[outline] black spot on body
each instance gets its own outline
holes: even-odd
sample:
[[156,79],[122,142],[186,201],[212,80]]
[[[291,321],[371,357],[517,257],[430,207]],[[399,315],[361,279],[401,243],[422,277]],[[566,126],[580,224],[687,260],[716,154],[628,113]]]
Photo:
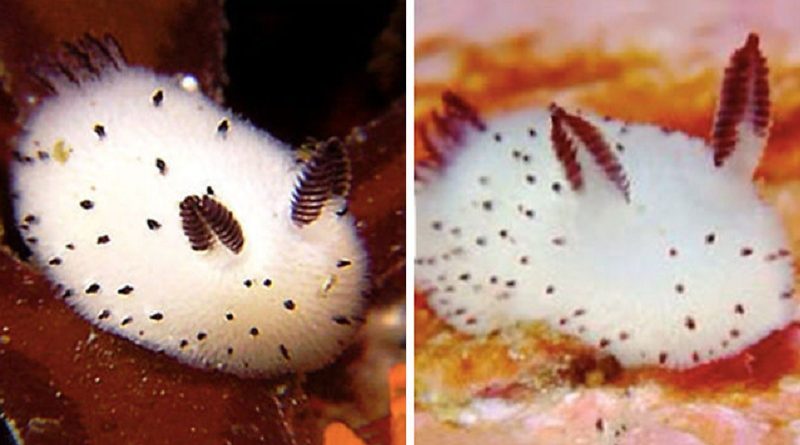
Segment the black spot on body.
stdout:
[[229,312],[225,314],[225,316],[226,320],[231,321],[234,319],[234,315],[231,313]]
[[217,128],[217,132],[220,134],[225,135],[229,131],[230,127],[229,121],[227,119],[223,119],[218,125]]
[[189,342],[187,340],[183,339],[182,339],[179,344],[179,347],[182,349],[188,346]]
[[87,200],[82,200],[80,203],[80,205],[83,209],[88,210],[92,209],[94,206],[94,205],[93,201],[86,199]]
[[332,317],[332,319],[336,324],[343,325],[349,325],[351,324],[350,320],[346,317],[341,315],[336,316]]
[[102,235],[97,238],[97,244],[106,244],[110,242],[110,237],[107,235]]
[[55,258],[50,259],[48,263],[48,264],[52,266],[56,266],[62,264],[62,260],[58,257],[53,257]]
[[133,292],[134,288],[132,286],[128,285],[124,285],[124,286],[118,289],[117,292],[118,293],[122,295],[128,295]]
[[285,360],[287,360],[287,361],[291,359],[290,356],[289,352],[286,346],[282,344],[280,344],[279,347],[279,349],[281,353]]
[[158,312],[150,315],[149,317],[151,320],[158,321],[162,320],[164,317],[162,313],[158,313]]
[[264,280],[263,281],[262,283],[264,287],[270,287],[272,284],[272,280],[268,278]]
[[147,223],[148,228],[151,230],[158,230],[161,226],[161,224],[157,221],[153,219],[147,219],[146,223]]
[[213,188],[211,186],[207,186],[206,193],[206,194],[210,195],[214,195],[215,194]]
[[129,324],[133,321],[133,318],[129,316],[123,319],[120,324],[121,326],[125,326]]
[[161,175],[166,175],[167,170],[167,166],[164,160],[157,158],[155,164]]
[[293,311],[296,307],[295,303],[290,299],[288,299],[283,302],[284,307],[288,310]]
[[253,283],[252,280],[248,279],[247,279],[243,281],[244,286],[249,288],[250,287],[251,287]]
[[710,233],[706,235],[705,239],[705,243],[710,245],[714,243],[716,239],[716,235],[714,233]]
[[164,97],[163,91],[159,89],[153,94],[151,98],[152,102],[155,107],[158,107],[162,104]]
[[199,332],[197,335],[197,340],[202,341],[206,339],[207,338],[207,334],[204,332]]
[[342,268],[350,266],[352,264],[351,261],[345,259],[341,259],[337,261],[336,266],[338,268]]
[[97,283],[92,283],[85,289],[85,293],[90,294],[94,294],[100,291],[100,285]]
[[105,138],[106,134],[104,126],[99,124],[96,124],[93,128],[93,130],[97,136],[101,139]]
[[108,318],[112,315],[111,314],[110,310],[106,309],[105,309],[98,315],[98,319],[103,320]]
[[253,327],[249,330],[249,334],[254,337],[259,335],[259,331],[256,327]]

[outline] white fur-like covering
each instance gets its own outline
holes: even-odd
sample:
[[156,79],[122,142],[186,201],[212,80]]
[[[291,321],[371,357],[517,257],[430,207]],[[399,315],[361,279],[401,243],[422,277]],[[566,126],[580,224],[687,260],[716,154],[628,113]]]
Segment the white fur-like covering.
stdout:
[[759,198],[751,177],[765,142],[742,127],[738,145],[730,161],[720,168],[714,167],[712,150],[701,140],[648,125],[636,125],[590,115],[582,116],[599,129],[622,164],[630,184],[630,203],[598,167],[584,146],[577,150],[585,181],[583,189],[573,191],[551,145],[551,122],[548,110],[530,108],[491,117],[486,132],[470,131],[447,159],[441,171],[427,172],[427,180],[418,185],[416,283],[429,294],[428,303],[442,318],[461,331],[482,335],[520,321],[544,319],[554,328],[613,354],[626,366],[653,364],[682,369],[735,354],[791,321],[794,312],[792,260],[779,216]]
[[[178,79],[157,75],[142,68],[107,69],[98,80],[84,82],[80,87],[64,83],[25,124],[13,172],[16,216],[21,232],[39,263],[75,310],[94,325],[197,367],[217,369],[245,376],[265,376],[316,369],[331,361],[349,342],[361,322],[368,261],[350,216],[337,216],[338,206],[328,205],[318,220],[301,228],[291,221],[291,198],[301,168],[288,147],[199,94],[181,89]],[[179,205],[186,196],[210,194],[230,210],[241,226],[245,241],[242,251],[236,255],[217,240],[209,251],[193,251],[182,227]],[[217,130],[223,119],[228,121],[228,131]]]

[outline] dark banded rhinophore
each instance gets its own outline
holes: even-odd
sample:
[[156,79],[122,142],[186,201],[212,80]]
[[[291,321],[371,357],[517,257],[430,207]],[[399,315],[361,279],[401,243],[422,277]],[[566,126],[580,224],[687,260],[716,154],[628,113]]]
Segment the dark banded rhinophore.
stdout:
[[741,138],[739,125],[747,122],[756,136],[765,137],[769,126],[770,106],[768,71],[765,58],[759,48],[759,39],[757,35],[750,34],[744,46],[732,53],[729,64],[724,73],[724,77],[711,135],[711,142],[714,152],[714,165],[719,168],[732,154]]
[[319,144],[311,158],[304,166],[292,196],[292,219],[298,226],[304,226],[316,220],[321,213],[322,209],[331,197],[336,196],[345,197],[349,191],[350,175],[349,161],[345,153],[342,142],[334,137]]
[[209,195],[204,195],[200,204],[200,214],[213,232],[221,242],[233,252],[238,253],[241,251],[244,243],[243,233],[240,225],[231,212],[222,204]]
[[200,213],[200,200],[196,195],[186,196],[180,204],[180,214],[183,230],[189,241],[193,250],[200,251],[206,250],[210,248],[213,242],[212,233],[210,229],[204,221]]
[[[630,185],[623,167],[605,139],[601,131],[594,125],[577,114],[570,114],[556,104],[551,104],[550,109],[552,126],[551,139],[556,156],[564,169],[565,175],[574,190],[582,189],[583,180],[581,172],[581,167],[576,158],[576,147],[573,141],[579,142],[581,146],[587,150],[597,165],[622,194],[626,201],[630,200]],[[570,135],[566,132],[568,128]]]
[[189,195],[180,203],[180,213],[183,229],[193,249],[199,251],[208,250],[213,244],[215,234],[221,243],[233,252],[238,254],[242,249],[244,242],[243,232],[240,225],[231,212],[224,205],[208,195],[204,195],[202,199],[195,195]]

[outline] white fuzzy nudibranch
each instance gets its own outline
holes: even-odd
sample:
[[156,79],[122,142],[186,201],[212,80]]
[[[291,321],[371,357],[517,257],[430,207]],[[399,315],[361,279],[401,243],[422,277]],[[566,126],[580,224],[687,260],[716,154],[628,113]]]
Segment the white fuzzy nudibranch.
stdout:
[[733,355],[791,321],[795,310],[793,262],[778,214],[761,200],[751,178],[766,143],[769,121],[769,100],[766,61],[759,51],[757,36],[751,35],[744,46],[734,53],[726,73],[710,145],[699,139],[647,125],[632,125],[612,119],[571,113],[554,104],[549,110],[526,109],[482,120],[468,104],[451,93],[444,94],[444,112],[431,115],[434,132],[421,127],[421,135],[433,157],[419,168],[416,281],[427,293],[430,306],[451,325],[468,333],[485,334],[520,321],[545,319],[552,327],[616,356],[621,363],[629,366],[653,364],[674,368],[685,368]]
[[182,88],[178,80],[126,65],[114,41],[88,38],[67,46],[66,54],[41,81],[54,92],[25,124],[13,167],[16,219],[26,243],[68,304],[94,325],[197,367],[222,370],[244,376],[268,376],[316,369],[330,362],[348,344],[362,321],[368,262],[350,216],[344,211],[350,171],[344,148],[336,139],[321,144],[305,163],[298,162],[289,147],[233,115],[200,94]]

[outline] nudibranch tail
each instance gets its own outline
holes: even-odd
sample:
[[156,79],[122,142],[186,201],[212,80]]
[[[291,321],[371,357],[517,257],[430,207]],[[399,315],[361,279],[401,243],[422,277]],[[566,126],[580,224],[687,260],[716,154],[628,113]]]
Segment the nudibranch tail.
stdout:
[[[598,128],[578,115],[568,113],[553,103],[550,108],[552,125],[551,134],[552,143],[558,159],[562,164],[567,178],[575,191],[581,189],[583,179],[581,174],[580,165],[576,157],[577,153],[571,135],[591,154],[594,161],[602,170],[604,174],[622,194],[626,201],[630,201],[629,183],[623,167]],[[568,127],[570,135],[565,131]]]
[[435,169],[441,166],[445,160],[463,141],[468,130],[475,130],[485,132],[487,127],[483,119],[474,107],[458,95],[449,90],[442,93],[442,112],[433,109],[430,114],[430,119],[433,124],[433,131],[424,123],[417,124],[416,133],[422,146],[429,153],[430,161],[416,165],[423,169]]
[[291,216],[293,221],[300,227],[307,225],[317,220],[326,204],[334,197],[345,198],[349,191],[350,175],[349,161],[342,142],[334,137],[319,144],[310,160],[305,163],[296,186],[293,192]]
[[477,113],[476,109],[459,96],[451,91],[445,91],[442,95],[442,100],[445,111],[445,115],[466,122],[474,128],[480,131],[486,131],[486,124]]
[[111,35],[107,34],[100,39],[86,33],[82,38],[78,39],[75,43],[67,42],[62,42],[63,50],[58,55],[39,62],[32,75],[41,85],[51,93],[56,93],[66,85],[71,84],[75,86],[79,86],[87,81],[99,79],[105,70],[112,68],[118,71],[127,66],[124,54],[119,44]]
[[770,105],[767,62],[759,48],[759,40],[757,34],[750,34],[745,44],[733,53],[728,66],[725,70],[724,77],[711,136],[711,144],[714,150],[714,165],[720,167],[734,158],[739,157],[742,170],[749,176],[755,170],[766,142],[770,120]]

